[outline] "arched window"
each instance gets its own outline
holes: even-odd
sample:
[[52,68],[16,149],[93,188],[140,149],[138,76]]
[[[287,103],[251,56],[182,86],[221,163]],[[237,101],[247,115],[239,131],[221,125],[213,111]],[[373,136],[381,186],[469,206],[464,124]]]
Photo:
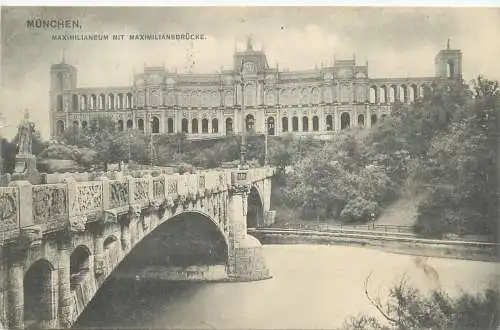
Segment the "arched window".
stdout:
[[312,123],[313,121],[313,131],[319,131],[319,120],[318,116],[313,116]]
[[79,101],[78,99],[78,95],[74,94],[72,96],[72,107],[73,111],[78,111],[79,109],[78,105]]
[[63,72],[58,72],[57,77],[57,87],[59,90],[63,90],[64,88],[64,77],[62,73]]
[[127,93],[126,98],[126,107],[127,109],[131,109],[133,106],[133,98],[131,93],[129,93],[131,92]]
[[254,130],[254,125],[255,123],[254,116],[250,114],[249,113],[246,117],[245,124],[246,122],[246,131],[249,132]]
[[123,109],[123,94],[121,93],[120,92],[117,96],[117,108],[119,109]]
[[213,120],[212,118],[212,133],[218,133],[218,119],[214,118]]
[[302,131],[307,132],[308,130],[308,117],[306,116],[305,115],[302,119]]
[[91,110],[95,110],[97,107],[97,99],[96,95],[92,94],[90,98],[90,108]]
[[267,134],[270,135],[275,135],[275,121],[274,117],[269,117],[267,120]]
[[193,120],[192,118],[192,132],[193,134],[197,134],[198,132],[198,119],[194,118]]
[[298,123],[299,125],[298,121],[299,123],[298,117],[294,116],[292,119],[292,131],[296,132],[297,130],[298,132],[298,125],[299,127]]
[[181,123],[182,129],[182,133],[188,133],[188,128],[189,124],[188,119],[184,118],[183,118]]
[[284,132],[288,132],[288,117],[282,117],[282,131]]
[[209,132],[209,128],[208,126],[209,122],[208,119],[204,118],[203,120],[202,118],[202,132],[203,134],[207,134]]
[[57,106],[56,104],[57,111],[63,111],[63,96],[61,95],[57,95]]
[[138,126],[139,130],[144,131],[144,121],[143,119],[139,119],[138,122]]
[[84,111],[88,109],[88,107],[87,96],[85,95],[81,95],[80,100],[80,110]]
[[455,77],[455,73],[454,62],[452,60],[448,60],[446,70],[447,68],[447,77],[449,78],[453,78]]
[[82,129],[86,129],[88,125],[86,121],[82,121],[81,125],[82,123]]
[[344,112],[341,116],[341,129],[345,129],[350,127],[350,116],[349,114]]
[[90,251],[86,247],[82,246],[77,246],[70,256],[70,282],[72,290],[76,288],[78,284],[82,282],[86,277],[89,273],[90,269]]
[[123,131],[124,129],[124,124],[123,120],[118,120],[118,131]]
[[377,91],[377,87],[375,86],[371,86],[370,89],[370,103],[374,104],[377,103],[378,99]]
[[329,131],[333,131],[333,119],[332,115],[327,115],[326,118],[326,130]]
[[372,114],[371,117],[371,125],[374,126],[377,122],[377,116],[376,114]]
[[397,91],[397,87],[394,85],[393,85],[389,87],[389,103],[393,103],[396,102]]
[[401,85],[399,88],[399,102],[404,103],[408,101],[407,88],[407,86],[405,85]]
[[388,91],[387,86],[383,85],[385,86],[380,87],[380,91],[379,100],[380,103],[387,103],[388,101]]
[[133,122],[130,118],[128,121],[127,119],[127,129],[132,129],[133,127]]
[[56,124],[56,129],[57,135],[61,135],[63,134],[65,130],[64,123],[62,120],[58,120]]
[[78,129],[79,125],[79,122],[77,121],[73,121],[73,128]]
[[168,118],[167,121],[167,133],[173,133],[174,131],[174,120],[172,118]]
[[233,122],[232,118],[227,118],[225,123],[226,125],[226,135],[228,135],[232,134],[233,130]]
[[114,95],[113,94],[109,94],[108,97],[108,101],[107,108],[110,109],[114,109],[115,105]]
[[360,127],[364,127],[365,123],[364,116],[365,115],[362,114],[358,115],[358,126]]
[[160,131],[160,122],[158,118],[157,117],[153,117],[152,122],[152,133],[159,133]]
[[100,94],[99,99],[99,109],[105,109],[105,99],[106,99],[104,94]]

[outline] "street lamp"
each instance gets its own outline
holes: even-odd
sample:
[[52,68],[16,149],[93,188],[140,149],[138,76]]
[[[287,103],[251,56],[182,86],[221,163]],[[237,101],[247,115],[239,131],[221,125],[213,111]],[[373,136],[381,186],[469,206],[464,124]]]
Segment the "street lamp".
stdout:
[[268,140],[269,126],[269,122],[268,118],[265,118],[265,149],[264,162],[264,166],[267,166],[268,164]]
[[240,166],[245,168],[246,164],[246,137],[245,133],[246,129],[246,124],[244,116],[245,109],[245,105],[244,98],[246,84],[243,73],[244,62],[242,59],[241,63],[240,74],[239,76],[240,80],[239,82],[241,87],[241,108],[240,113],[241,131],[242,137],[241,135],[240,154]]

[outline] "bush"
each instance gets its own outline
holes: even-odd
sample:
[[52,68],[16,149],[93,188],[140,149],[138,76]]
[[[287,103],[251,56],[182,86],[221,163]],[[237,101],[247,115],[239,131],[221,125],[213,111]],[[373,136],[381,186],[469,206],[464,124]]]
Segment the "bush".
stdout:
[[377,203],[372,201],[369,201],[361,197],[358,197],[349,201],[342,210],[340,214],[340,220],[346,223],[355,222],[366,222],[370,220],[372,213],[374,216],[378,215],[379,207]]

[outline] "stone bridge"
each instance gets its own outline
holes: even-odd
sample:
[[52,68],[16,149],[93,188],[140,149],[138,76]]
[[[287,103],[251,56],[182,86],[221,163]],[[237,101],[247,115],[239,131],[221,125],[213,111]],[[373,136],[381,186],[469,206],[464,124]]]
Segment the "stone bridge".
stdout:
[[265,279],[271,277],[262,256],[262,246],[258,240],[247,234],[247,226],[260,226],[274,222],[274,212],[270,210],[271,178],[275,171],[270,168],[252,168],[245,170],[236,169],[207,171],[194,174],[148,176],[141,178],[126,177],[119,181],[103,177],[97,181],[79,182],[67,177],[63,183],[32,185],[25,181],[14,181],[7,187],[0,187],[0,328],[69,328],[74,323],[109,275],[131,275],[137,278],[150,277],[174,280],[208,280],[247,281]]

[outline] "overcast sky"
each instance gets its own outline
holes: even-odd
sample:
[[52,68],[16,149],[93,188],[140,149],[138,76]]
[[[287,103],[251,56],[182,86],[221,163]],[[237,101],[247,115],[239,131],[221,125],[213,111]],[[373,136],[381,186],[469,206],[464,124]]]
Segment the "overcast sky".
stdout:
[[[187,7],[133,8],[75,7],[71,8],[39,7],[7,8],[3,6],[1,20],[1,109],[6,119],[3,134],[9,136],[14,134],[24,109],[28,108],[34,121],[45,137],[49,134],[48,115],[49,68],[51,64],[60,62],[64,48],[66,62],[77,67],[79,87],[116,85],[129,85],[134,71],[139,72],[145,63],[149,65],[164,65],[168,69],[177,68],[179,72],[212,72],[231,67],[235,44],[241,49],[245,47],[245,36],[252,35],[257,49],[264,47],[270,66],[279,63],[280,68],[299,69],[312,69],[322,63],[331,64],[334,58],[350,58],[354,53],[359,64],[369,60],[369,73],[371,77],[410,76],[432,76],[434,72],[434,57],[450,37],[451,47],[463,50],[463,72],[467,80],[481,74],[493,79],[500,79],[500,9],[446,8],[378,8],[360,7],[356,8],[324,7]],[[206,34],[207,40],[188,41],[51,41],[51,33],[76,33],[172,33],[185,32]],[[83,28],[73,31],[31,30],[26,27],[26,20],[33,18],[56,18],[79,19]]]

